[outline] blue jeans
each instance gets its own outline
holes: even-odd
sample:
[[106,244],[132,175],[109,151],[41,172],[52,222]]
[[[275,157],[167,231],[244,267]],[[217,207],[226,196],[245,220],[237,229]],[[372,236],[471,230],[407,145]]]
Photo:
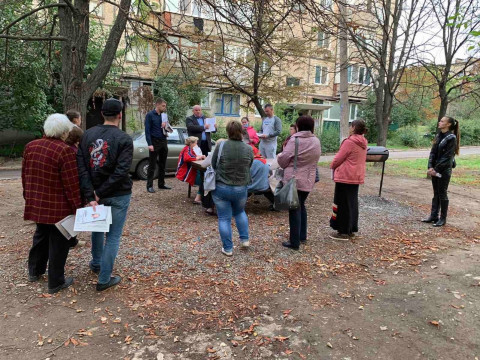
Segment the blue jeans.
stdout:
[[249,240],[248,225],[248,218],[245,212],[245,207],[247,199],[247,186],[231,186],[216,182],[216,188],[212,193],[213,199],[217,209],[219,230],[224,250],[229,252],[233,249],[231,220],[234,216],[241,243]]
[[92,256],[91,267],[100,268],[98,283],[105,284],[109,282],[113,269],[114,264],[119,248],[121,237],[127,214],[127,212],[130,202],[131,194],[119,196],[99,200],[101,204],[111,207],[112,217],[112,223],[110,226],[110,230],[104,237],[104,233],[96,232],[92,232],[92,246],[91,250]]

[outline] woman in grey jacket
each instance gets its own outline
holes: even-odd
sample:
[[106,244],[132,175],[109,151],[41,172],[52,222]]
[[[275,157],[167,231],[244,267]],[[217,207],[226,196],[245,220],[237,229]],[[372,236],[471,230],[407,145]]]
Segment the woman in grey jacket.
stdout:
[[212,166],[216,171],[216,187],[212,194],[214,202],[217,208],[219,231],[223,246],[222,253],[228,256],[233,256],[233,249],[231,219],[234,217],[239,234],[242,247],[249,247],[248,217],[245,212],[245,207],[247,199],[247,185],[251,182],[250,170],[253,160],[253,152],[251,147],[243,142],[242,128],[242,124],[236,121],[232,121],[227,124],[226,129],[229,139],[224,142],[222,151],[217,166],[217,161],[220,146],[216,147],[212,157]]

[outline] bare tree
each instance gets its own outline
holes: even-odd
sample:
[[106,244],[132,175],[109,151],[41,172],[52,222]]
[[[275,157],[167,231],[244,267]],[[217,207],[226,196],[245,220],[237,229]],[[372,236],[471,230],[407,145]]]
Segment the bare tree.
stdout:
[[420,32],[428,15],[428,8],[426,0],[382,0],[380,1],[370,1],[357,5],[345,4],[348,10],[344,23],[350,39],[356,50],[351,51],[349,58],[350,62],[364,64],[373,78],[373,90],[376,96],[375,115],[378,132],[377,144],[385,146],[394,97],[400,83],[404,69],[413,57],[416,44],[416,38]]
[[[301,1],[291,0],[280,2],[274,0],[242,1],[231,1],[199,0],[191,3],[198,13],[202,12],[202,19],[195,19],[202,25],[192,23],[193,18],[180,14],[170,14],[171,19],[166,19],[164,14],[156,12],[156,22],[162,26],[153,26],[149,23],[133,19],[131,23],[136,34],[146,40],[165,44],[171,61],[175,57],[174,65],[165,71],[182,71],[190,81],[214,88],[218,91],[233,91],[246,96],[249,103],[253,104],[260,115],[264,116],[262,101],[267,99],[273,101],[296,98],[304,88],[295,77],[296,72],[301,72],[307,62],[308,57],[305,50],[316,34],[312,31],[311,20],[309,26],[305,26],[301,17],[307,16],[300,6]],[[292,81],[288,83],[284,79],[290,76]],[[144,1],[145,7],[149,5]]]
[[435,31],[431,35],[430,46],[425,48],[419,59],[424,68],[431,76],[438,90],[438,95],[440,99],[440,107],[438,113],[438,120],[445,116],[450,103],[456,100],[465,98],[469,96],[477,97],[480,93],[478,85],[480,78],[477,70],[480,63],[479,53],[480,49],[474,45],[475,36],[480,25],[480,3],[476,0],[454,0],[450,1],[430,0],[434,20],[432,26]]

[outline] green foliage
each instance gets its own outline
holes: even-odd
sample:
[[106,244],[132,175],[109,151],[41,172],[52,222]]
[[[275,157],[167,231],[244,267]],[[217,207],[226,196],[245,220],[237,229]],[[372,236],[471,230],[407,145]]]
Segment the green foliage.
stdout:
[[359,109],[362,115],[362,117],[365,121],[367,126],[368,131],[366,135],[368,142],[376,142],[377,138],[378,132],[375,115],[375,104],[376,98],[374,92],[369,92],[367,96],[367,100],[363,103],[359,105]]
[[[457,119],[459,124],[460,132],[460,142],[461,146],[476,146],[480,145],[480,122],[476,119]],[[436,133],[437,129],[437,120],[430,122],[430,132],[432,136]]]
[[335,125],[337,124],[333,124],[328,126],[324,126],[324,128],[320,138],[321,142],[322,149],[322,153],[332,153],[338,151],[340,143],[340,132],[339,127]]
[[[0,63],[0,130],[9,128],[28,131],[39,130],[47,115],[54,111],[47,102],[47,97],[44,90],[48,87],[49,78],[45,69],[47,65],[47,60],[45,56],[46,45],[36,42],[25,42],[0,39],[0,52],[2,56]],[[32,8],[31,2],[26,2],[20,5],[10,1],[6,1],[1,4],[0,13],[0,28],[4,27],[16,18],[20,12],[25,12]],[[30,23],[29,18],[10,29],[10,33],[34,31],[35,24]]]
[[204,93],[199,85],[193,85],[180,74],[168,74],[170,75],[159,76],[155,79],[154,88],[154,96],[161,97],[167,102],[167,107],[169,116],[169,120],[172,125],[184,124],[188,109],[194,105],[199,104],[204,96]]
[[15,144],[11,145],[1,145],[0,148],[0,156],[2,157],[17,158],[22,156],[24,149],[25,145],[19,144]]
[[[391,114],[391,124],[395,124],[399,127],[413,127],[420,124],[425,117],[425,113],[421,110],[427,106],[426,101],[420,97],[412,97],[401,103],[395,101]],[[370,92],[365,103],[361,104],[359,108],[362,114],[362,118],[366,121],[368,132],[366,136],[369,142],[375,142],[377,139],[378,130],[375,115],[375,106],[376,98],[374,93]],[[411,133],[410,134],[404,133],[400,135],[405,142],[416,141],[411,137],[412,131],[406,131]],[[392,137],[392,131],[389,131],[388,137]]]

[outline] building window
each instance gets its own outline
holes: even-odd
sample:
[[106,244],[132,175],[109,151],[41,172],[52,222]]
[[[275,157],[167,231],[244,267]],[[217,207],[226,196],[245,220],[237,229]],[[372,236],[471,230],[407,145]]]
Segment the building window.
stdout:
[[348,68],[348,83],[357,84],[370,85],[371,81],[371,77],[370,70],[365,67],[357,65],[350,65]]
[[327,34],[321,31],[319,31],[317,37],[317,43],[318,47],[323,48],[328,48],[329,46],[329,34]]
[[295,77],[287,77],[286,80],[286,86],[292,87],[295,86],[300,86],[300,79]]
[[315,66],[315,84],[320,84],[324,85],[327,84],[328,80],[328,68],[324,66]]
[[201,102],[200,104],[202,108],[206,109],[210,109],[211,105],[210,104],[210,92],[207,90],[209,89],[202,89],[203,92],[204,90],[205,96],[202,97]]
[[332,0],[320,0],[320,3],[322,7],[329,9],[331,9],[332,5]]
[[96,17],[103,18],[103,3],[98,4],[97,2],[90,1],[89,6],[89,11],[91,14],[92,15]]
[[350,103],[349,105],[350,109],[349,120],[350,121],[356,120],[357,118],[358,105],[353,103]]
[[232,94],[227,94],[215,93],[215,115],[220,116],[240,116],[240,96]]
[[136,41],[132,45],[131,43],[127,51],[126,56],[126,60],[131,62],[144,63],[148,63],[149,61],[149,48],[148,43],[144,42]]

